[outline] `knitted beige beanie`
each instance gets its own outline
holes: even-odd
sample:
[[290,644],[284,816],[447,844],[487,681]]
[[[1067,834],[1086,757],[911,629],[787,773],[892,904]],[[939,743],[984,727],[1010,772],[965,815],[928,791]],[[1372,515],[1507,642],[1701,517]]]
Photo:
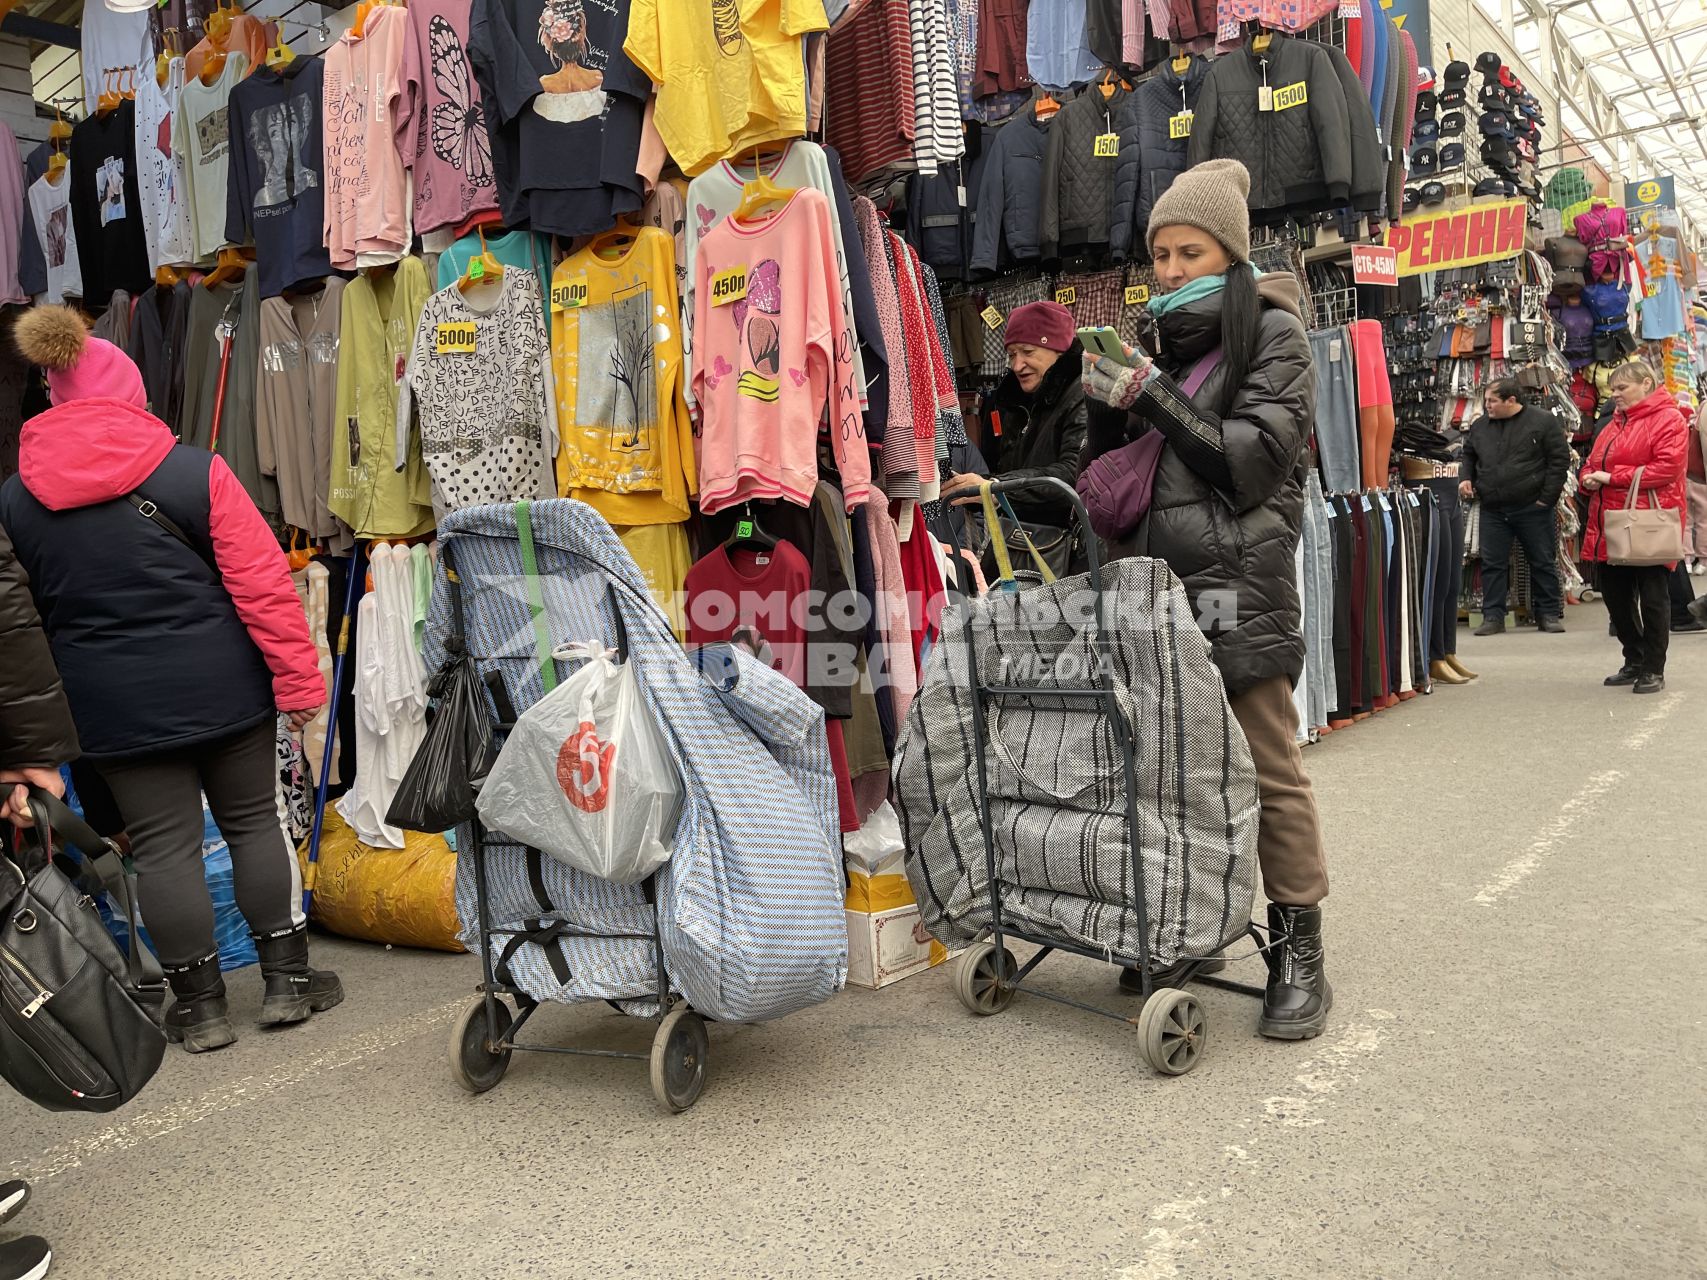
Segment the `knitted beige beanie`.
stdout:
[[1165,227],[1179,225],[1195,226],[1215,238],[1238,262],[1250,261],[1250,226],[1247,202],[1250,190],[1250,174],[1244,165],[1235,159],[1213,159],[1201,163],[1180,174],[1165,193],[1155,201],[1147,230],[1147,243],[1153,254],[1156,232]]

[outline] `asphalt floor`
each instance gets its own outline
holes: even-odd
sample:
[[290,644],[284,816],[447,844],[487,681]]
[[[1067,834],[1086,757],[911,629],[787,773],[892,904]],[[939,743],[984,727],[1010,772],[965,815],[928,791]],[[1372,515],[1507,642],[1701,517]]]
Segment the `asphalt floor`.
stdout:
[[[61,1277],[387,1277],[1062,1277],[1127,1280],[1185,1277],[1707,1277],[1707,1029],[1707,877],[1702,876],[1702,762],[1707,755],[1707,634],[1675,637],[1667,692],[1646,698],[1600,686],[1619,660],[1598,606],[1569,609],[1568,634],[1463,638],[1461,656],[1482,678],[1405,703],[1307,749],[1328,837],[1333,884],[1324,924],[1336,1005],[1326,1034],[1302,1044],[1259,1039],[1253,1000],[1207,989],[1208,1049],[1192,1074],[1166,1079],[1142,1065],[1132,1027],[1022,994],[1003,1015],[980,1020],[959,1007],[945,967],[762,1026],[712,1027],[709,1086],[694,1110],[670,1116],[653,1100],[643,1063],[519,1053],[495,1090],[472,1097],[454,1079],[446,1043],[479,978],[476,960],[317,937],[316,962],[340,970],[350,998],[305,1026],[265,1034],[253,1027],[260,987],[253,970],[231,976],[239,1043],[195,1058],[173,1049],[142,1097],[110,1117],[51,1114],[0,1094],[0,1176],[31,1179],[34,1199],[9,1230],[47,1235]],[[538,1037],[619,1049],[645,1049],[650,1025],[584,1005],[541,1011]],[[1055,991],[1137,1012],[1106,965],[1057,956],[1036,977]],[[1260,962],[1248,958],[1231,972],[1260,982]]]

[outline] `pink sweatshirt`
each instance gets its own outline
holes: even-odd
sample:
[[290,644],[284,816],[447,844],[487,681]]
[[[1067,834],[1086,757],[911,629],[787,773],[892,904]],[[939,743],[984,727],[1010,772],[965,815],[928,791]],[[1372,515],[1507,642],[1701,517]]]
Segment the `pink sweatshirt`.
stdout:
[[818,478],[817,445],[820,423],[828,405],[831,441],[848,511],[866,502],[872,476],[852,356],[854,336],[843,323],[836,253],[827,197],[813,188],[799,188],[783,207],[753,224],[726,218],[701,239],[695,258],[693,393],[703,412],[698,451],[701,509],[706,515],[747,500],[781,498],[809,507]]
[[395,142],[395,116],[402,92],[402,65],[409,20],[405,8],[379,5],[369,12],[360,40],[347,31],[324,54],[323,89],[325,187],[323,225],[333,268],[345,270],[396,260],[408,249],[411,238],[411,216],[404,162]]

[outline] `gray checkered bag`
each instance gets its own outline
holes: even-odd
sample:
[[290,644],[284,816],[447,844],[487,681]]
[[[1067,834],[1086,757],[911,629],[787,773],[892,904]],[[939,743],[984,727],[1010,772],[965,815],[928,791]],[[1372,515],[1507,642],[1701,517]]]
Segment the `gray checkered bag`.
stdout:
[[[927,931],[949,946],[967,944],[992,922],[980,813],[967,644],[974,644],[982,682],[1037,688],[1036,696],[987,705],[985,721],[989,811],[1005,920],[1040,938],[1137,959],[1138,925],[1121,753],[1110,721],[1085,700],[1049,696],[1048,689],[1090,684],[1099,654],[1088,629],[1092,596],[1086,574],[1018,593],[998,592],[950,607],[900,737],[892,775],[906,844],[906,867]],[[1105,588],[1105,636],[1099,660],[1111,665],[1117,702],[1130,727],[1137,787],[1134,798],[1154,965],[1209,954],[1241,934],[1254,903],[1259,805],[1256,775],[1244,737],[1227,704],[1222,681],[1179,581],[1161,561],[1129,557],[1108,567]]]

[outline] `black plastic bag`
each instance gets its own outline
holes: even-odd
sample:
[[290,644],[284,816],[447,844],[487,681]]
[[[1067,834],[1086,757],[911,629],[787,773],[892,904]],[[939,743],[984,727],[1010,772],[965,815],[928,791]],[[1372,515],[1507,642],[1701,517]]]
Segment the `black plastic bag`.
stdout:
[[385,818],[389,824],[416,832],[439,833],[476,817],[476,793],[496,759],[493,724],[480,678],[464,644],[460,585],[446,549],[443,554],[451,593],[451,633],[446,642],[447,660],[427,689],[434,703],[426,733],[399,785]]

